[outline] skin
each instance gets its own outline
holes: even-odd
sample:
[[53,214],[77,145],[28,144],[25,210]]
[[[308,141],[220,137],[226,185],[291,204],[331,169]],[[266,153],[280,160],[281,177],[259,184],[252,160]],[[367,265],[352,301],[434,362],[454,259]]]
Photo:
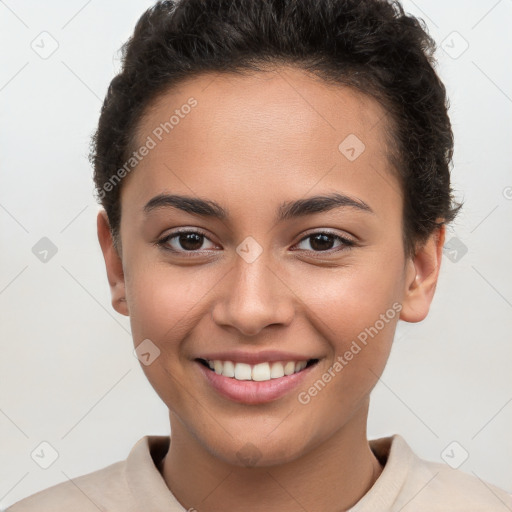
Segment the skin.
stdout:
[[[383,469],[369,447],[366,428],[370,392],[385,368],[398,319],[415,323],[426,318],[435,290],[444,240],[444,226],[437,230],[410,258],[405,258],[402,237],[402,192],[386,158],[385,136],[387,129],[385,113],[377,101],[350,88],[329,85],[291,66],[245,76],[206,74],[185,82],[159,97],[138,127],[139,143],[192,96],[199,102],[124,180],[121,193],[121,249],[115,251],[105,211],[98,213],[98,237],[104,255],[114,310],[130,317],[135,346],[148,337],[162,352],[150,366],[141,365],[152,386],[169,408],[172,437],[170,448],[160,467],[165,482],[185,508],[193,507],[199,511],[341,511],[353,506],[371,487]],[[265,404],[239,404],[221,396],[203,378],[194,359],[202,353],[239,348],[251,351],[274,349],[309,355],[321,359],[303,385],[279,399]],[[306,406],[298,402],[297,394],[307,389],[345,353],[359,334],[378,320],[395,302],[403,308]],[[275,212],[281,203],[336,192],[367,202],[373,214],[347,206],[276,223]],[[226,220],[205,218],[168,207],[144,214],[143,207],[151,198],[163,192],[187,195],[216,201],[230,213]],[[170,252],[153,244],[178,228],[204,231],[207,236],[195,241],[192,258],[183,255],[187,250],[176,237],[166,245],[180,252]],[[351,162],[338,149],[339,143],[352,133],[365,143],[365,151]],[[248,235],[255,239],[264,252],[249,264],[235,250]],[[356,241],[350,248],[332,237],[327,246],[317,245],[309,235],[325,231]],[[236,454],[250,443],[257,448],[258,458],[253,467],[245,466]]]

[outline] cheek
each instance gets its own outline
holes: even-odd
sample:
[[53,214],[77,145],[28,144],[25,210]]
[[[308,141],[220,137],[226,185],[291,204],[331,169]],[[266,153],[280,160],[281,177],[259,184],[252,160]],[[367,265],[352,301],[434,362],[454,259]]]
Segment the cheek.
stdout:
[[312,403],[323,411],[322,416],[330,418],[328,424],[333,427],[346,419],[346,415],[355,410],[365,402],[383,372],[390,354],[395,330],[399,315],[400,303],[394,303],[395,307],[391,306],[383,309],[370,309],[363,303],[360,309],[354,308],[332,307],[323,318],[330,323],[329,330],[324,329],[323,334],[331,348],[331,352],[317,375],[317,379],[310,388],[302,390],[299,403]]
[[[401,293],[403,274],[400,261],[376,261],[371,263],[354,260],[352,264],[328,272],[323,268],[302,275],[297,285],[297,294],[310,312],[310,318],[327,339],[340,341],[335,343],[341,350],[346,342],[356,338],[359,334],[379,321],[378,328],[383,331],[383,337],[389,337],[389,324],[398,321],[396,310],[402,297]],[[381,315],[385,315],[385,328],[381,324]]]
[[192,279],[192,272],[162,263],[147,262],[147,264],[138,266],[136,271],[132,270],[126,284],[130,313],[131,328],[135,346],[148,339],[157,347],[150,346],[154,354],[158,354],[150,364],[141,364],[142,369],[153,388],[170,410],[176,412],[185,408],[187,404],[187,394],[183,390],[183,383],[186,379],[189,363],[180,349],[205,313],[201,306],[204,302],[207,283],[203,279]]
[[198,320],[198,316],[203,313],[202,306],[207,298],[207,292],[213,288],[216,282],[211,271],[200,276],[192,267],[184,268],[172,267],[168,264],[162,263],[152,263],[133,273],[126,285],[133,334],[139,337],[154,339],[160,342],[168,342],[185,335]]
[[330,346],[330,354],[324,370],[324,380],[329,381],[329,400],[348,406],[349,401],[353,403],[364,397],[375,384],[383,371],[391,349],[393,338],[401,309],[400,298],[400,261],[389,264],[387,269],[381,264],[346,267],[330,274],[322,273],[311,274],[301,279],[299,295],[306,306],[306,312],[309,320]]

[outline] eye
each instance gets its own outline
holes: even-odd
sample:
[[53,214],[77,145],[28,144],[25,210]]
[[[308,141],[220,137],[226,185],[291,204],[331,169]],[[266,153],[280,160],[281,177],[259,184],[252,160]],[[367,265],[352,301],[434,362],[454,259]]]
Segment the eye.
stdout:
[[[205,233],[199,231],[185,230],[172,232],[161,239],[155,244],[166,250],[181,253],[192,253],[198,251],[211,249],[207,247],[203,247],[204,242],[208,239]],[[217,246],[210,241],[215,248]]]
[[299,243],[299,245],[309,240],[309,244],[312,249],[304,249],[313,252],[326,252],[332,250],[335,242],[337,241],[341,244],[334,251],[347,249],[354,246],[355,242],[347,238],[327,232],[318,232],[307,235]]
[[[198,252],[202,250],[207,250],[218,247],[202,232],[191,230],[182,230],[170,233],[156,242],[156,245],[168,251],[185,254]],[[317,232],[308,235],[301,240],[298,245],[309,242],[311,249],[305,248],[304,250],[312,252],[323,252],[345,250],[355,245],[355,242],[345,237],[327,232]],[[209,241],[214,247],[203,247],[204,241]],[[333,247],[336,242],[339,244],[337,249]]]

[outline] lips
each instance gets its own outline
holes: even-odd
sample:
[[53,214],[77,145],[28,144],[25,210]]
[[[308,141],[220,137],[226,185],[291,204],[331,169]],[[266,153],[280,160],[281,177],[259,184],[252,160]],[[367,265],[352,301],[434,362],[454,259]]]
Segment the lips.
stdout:
[[[297,388],[318,365],[318,360],[314,359],[302,369],[289,375],[258,381],[252,379],[252,370],[251,365],[239,364],[251,367],[251,380],[242,380],[232,377],[227,377],[212,370],[204,360],[196,359],[195,363],[196,367],[205,379],[208,384],[213,390],[229,400],[245,404],[261,404],[279,399],[290,393],[293,389]],[[260,363],[254,367],[261,365],[268,365],[268,363]]]
[[249,404],[258,404],[278,399],[288,393],[307,377],[309,373],[315,370],[322,356],[272,350],[260,350],[256,352],[237,350],[198,354],[194,359],[196,367],[213,389],[225,397],[234,401]]

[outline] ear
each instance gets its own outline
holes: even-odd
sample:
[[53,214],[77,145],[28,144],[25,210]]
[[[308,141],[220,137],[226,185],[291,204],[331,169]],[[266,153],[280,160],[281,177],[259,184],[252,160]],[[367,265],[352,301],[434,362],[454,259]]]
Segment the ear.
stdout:
[[112,305],[117,312],[124,315],[129,316],[128,306],[126,300],[124,275],[122,263],[122,260],[114,246],[112,235],[107,215],[103,208],[98,214],[97,219],[97,230],[98,238],[104,258],[105,262],[108,280],[111,289]]
[[424,244],[417,248],[415,256],[407,261],[407,266],[404,298],[402,304],[400,319],[409,322],[419,322],[425,319],[429,311],[436,287],[441,263],[443,246],[445,238],[445,226],[443,225],[434,231]]

